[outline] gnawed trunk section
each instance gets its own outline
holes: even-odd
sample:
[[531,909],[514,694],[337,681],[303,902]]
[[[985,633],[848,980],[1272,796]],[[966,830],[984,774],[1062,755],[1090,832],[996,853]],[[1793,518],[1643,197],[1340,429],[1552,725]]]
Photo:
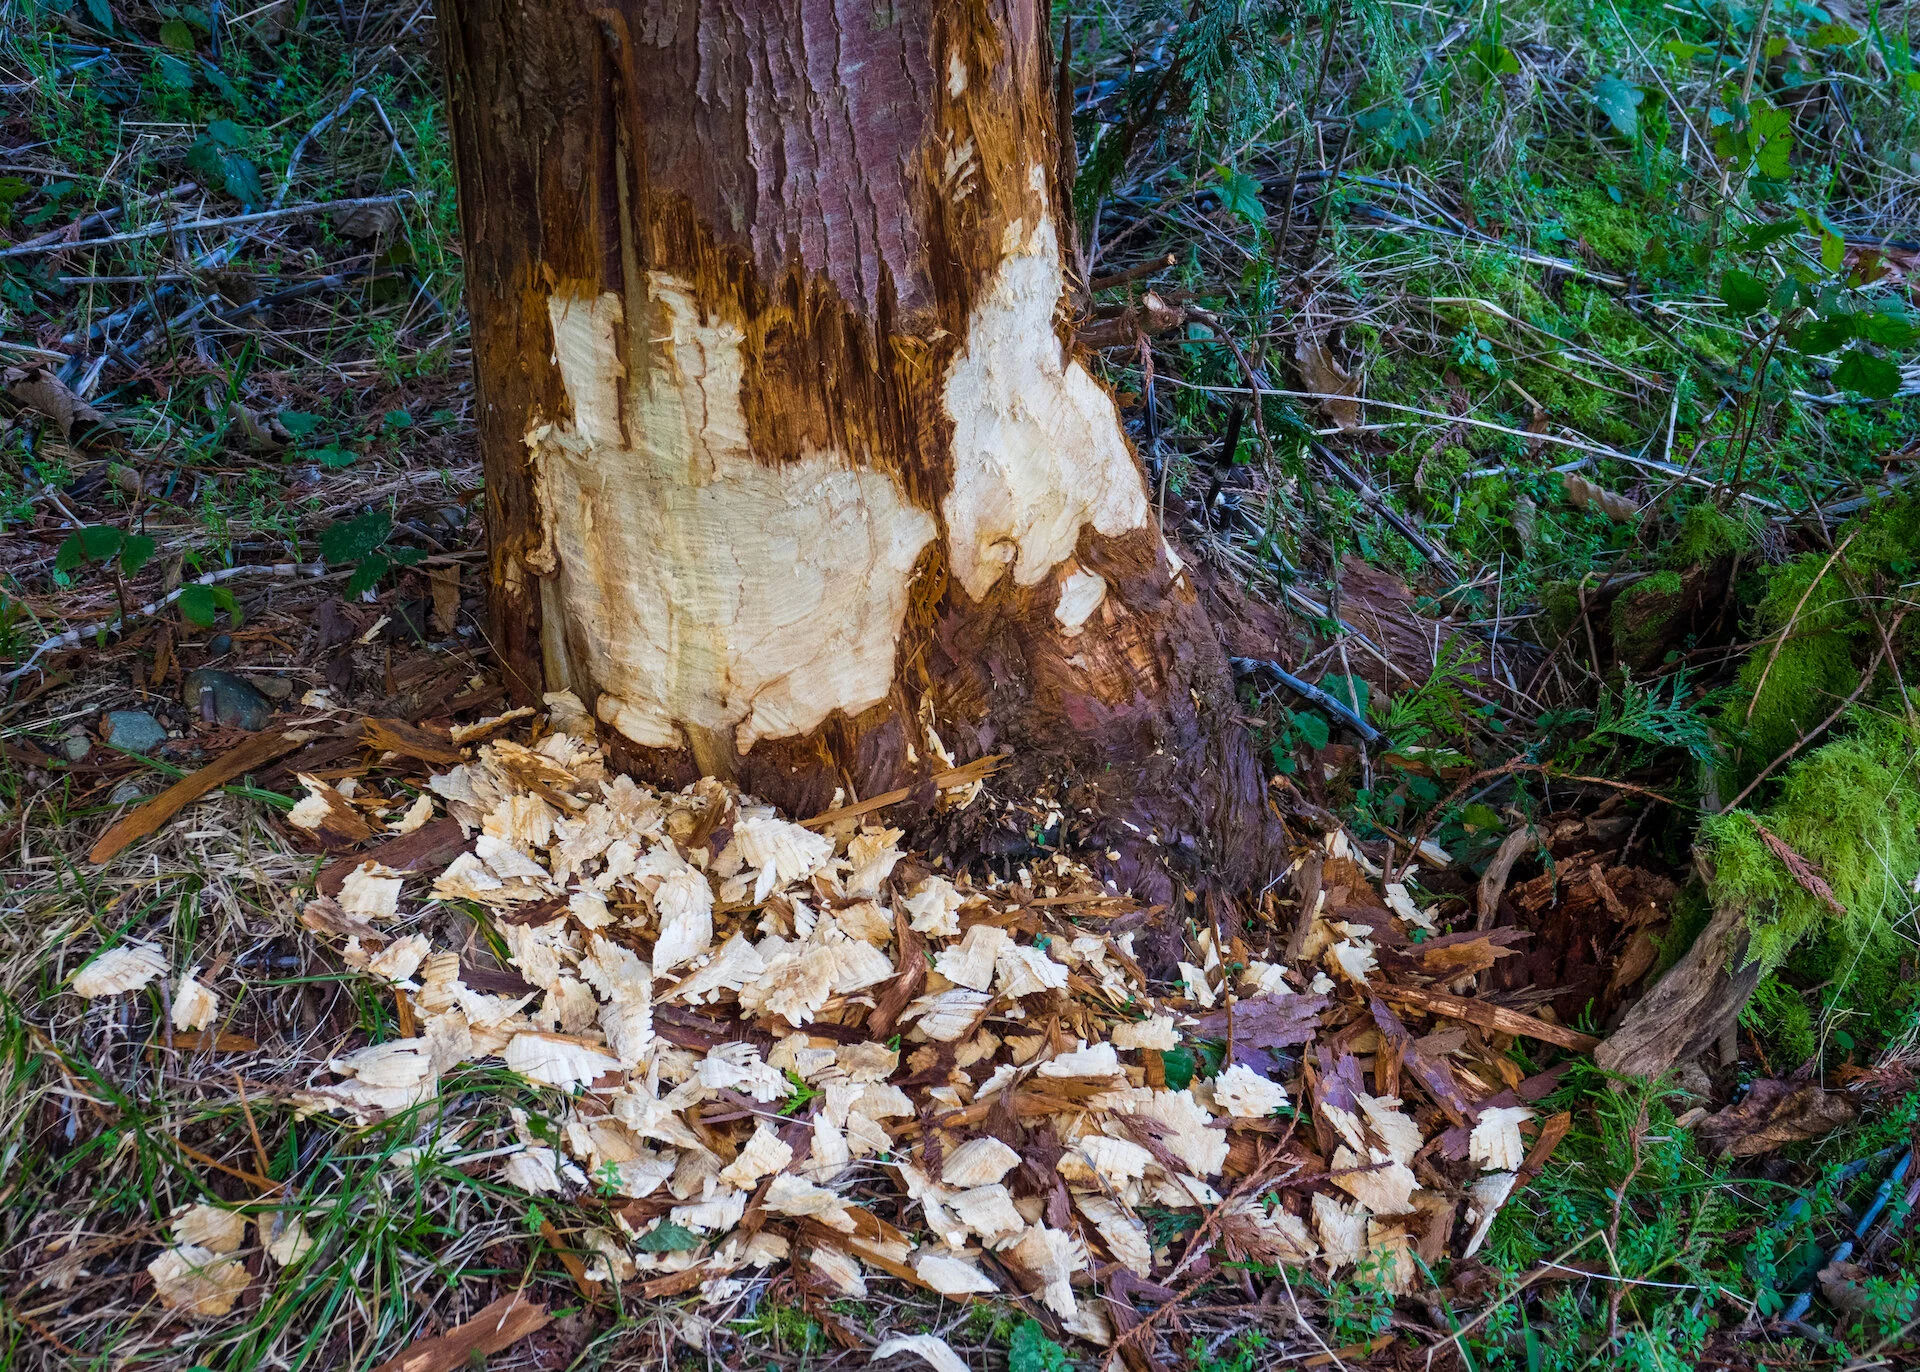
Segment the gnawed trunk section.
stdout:
[[[1177,895],[1168,873],[1231,889],[1262,875],[1273,851],[1260,773],[1235,717],[1227,666],[1178,558],[1162,539],[1111,398],[1067,346],[1045,12],[1029,0],[953,5],[813,0],[786,6],[629,0],[603,9],[459,0],[446,29],[488,493],[497,644],[519,697],[567,687],[592,708],[634,770],[667,782],[718,774],[798,814],[918,781],[952,762],[1010,749],[1007,793],[1048,795],[1062,819],[1046,839],[1104,853],[1112,879],[1155,901]],[[1042,821],[975,807],[949,833],[953,844],[1016,855]]]

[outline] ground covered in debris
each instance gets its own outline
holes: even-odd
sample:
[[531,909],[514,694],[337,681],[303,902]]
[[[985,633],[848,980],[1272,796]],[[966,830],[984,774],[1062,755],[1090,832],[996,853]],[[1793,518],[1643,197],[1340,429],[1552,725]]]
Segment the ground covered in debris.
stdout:
[[[1078,344],[1115,387],[1164,524],[1221,628],[1291,852],[1266,889],[1150,907],[1080,866],[1058,797],[997,790],[994,758],[964,759],[922,789],[783,816],[714,782],[663,795],[608,771],[575,700],[512,708],[487,652],[472,391],[431,6],[0,1],[0,1069],[0,1342],[9,1365],[404,1369],[737,1366],[1242,1372],[1269,1365],[1550,1369],[1901,1367],[1916,1359],[1920,832],[1914,285],[1920,87],[1906,6],[1123,4],[1054,19],[1073,83]],[[961,809],[991,855],[912,844]]]

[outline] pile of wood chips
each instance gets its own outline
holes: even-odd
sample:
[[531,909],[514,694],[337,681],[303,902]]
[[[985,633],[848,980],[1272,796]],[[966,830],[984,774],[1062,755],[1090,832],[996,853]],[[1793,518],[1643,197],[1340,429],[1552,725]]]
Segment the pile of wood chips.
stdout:
[[[1446,935],[1340,831],[1298,853],[1290,873],[1294,927],[1266,957],[1197,929],[1175,983],[1152,983],[1135,960],[1132,931],[1149,914],[1062,855],[1003,880],[977,881],[904,853],[870,802],[796,824],[716,780],[667,795],[610,772],[579,700],[560,692],[542,718],[502,717],[447,740],[465,760],[432,777],[420,802],[386,826],[409,835],[336,866],[303,916],[350,964],[392,984],[409,1037],[348,1052],[297,1099],[303,1109],[372,1121],[427,1104],[461,1064],[492,1060],[565,1096],[550,1124],[519,1116],[498,1174],[524,1192],[573,1198],[600,1218],[569,1256],[577,1281],[725,1300],[753,1273],[787,1263],[804,1285],[857,1297],[891,1279],[949,1296],[1021,1299],[1046,1324],[1141,1360],[1146,1328],[1228,1259],[1339,1270],[1369,1262],[1394,1289],[1412,1289],[1422,1260],[1474,1253],[1497,1213],[1566,1132],[1566,1117],[1534,1118],[1558,1071],[1523,1079],[1507,1051],[1515,1034],[1581,1051],[1592,1039],[1470,995],[1477,977],[1510,951],[1514,930]],[[394,932],[431,900],[483,906],[505,959]],[[371,833],[364,798],[304,775],[308,795],[290,818],[312,834]],[[970,803],[977,780],[946,789],[943,804]],[[437,856],[430,871],[391,865],[410,853]]]

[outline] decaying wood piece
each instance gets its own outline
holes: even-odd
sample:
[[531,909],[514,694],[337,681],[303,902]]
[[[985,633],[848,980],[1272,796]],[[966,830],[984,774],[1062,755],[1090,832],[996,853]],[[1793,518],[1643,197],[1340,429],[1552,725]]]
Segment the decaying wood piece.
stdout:
[[[1275,839],[1253,750],[1237,729],[1230,677],[1189,575],[1161,535],[1113,402],[1068,343],[1046,8],[1031,0],[953,6],[904,0],[877,23],[869,5],[817,0],[781,7],[623,0],[604,8],[459,0],[443,24],[468,266],[489,518],[492,626],[517,699],[571,689],[619,745],[618,764],[664,784],[723,777],[797,815],[924,782],[942,769],[1007,750],[1009,794],[1051,786],[1105,875],[1150,901],[1172,902],[1171,863],[1189,887],[1246,888],[1271,870]],[[981,807],[954,821],[960,843],[998,819]]]
[[299,731],[284,733],[275,731],[252,736],[229,750],[224,756],[178,781],[121,818],[98,839],[88,854],[90,863],[103,864],[133,842],[156,831],[184,806],[307,741],[310,736]]
[[515,1293],[494,1301],[469,1320],[439,1336],[420,1340],[379,1367],[375,1372],[447,1372],[485,1361],[487,1356],[505,1349],[549,1324],[552,1318],[545,1306]]
[[1762,975],[1758,963],[1746,963],[1747,933],[1744,912],[1734,906],[1719,907],[1690,948],[1628,1013],[1616,1031],[1594,1051],[1595,1062],[1611,1072],[1653,1078],[1678,1063],[1693,1060],[1730,1030]]

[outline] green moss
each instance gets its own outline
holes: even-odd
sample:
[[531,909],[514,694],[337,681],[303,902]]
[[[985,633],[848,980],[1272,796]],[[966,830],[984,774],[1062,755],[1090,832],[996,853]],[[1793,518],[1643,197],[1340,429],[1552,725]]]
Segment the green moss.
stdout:
[[[1750,956],[1769,970],[1777,969],[1796,945],[1817,934],[1842,937],[1856,959],[1895,960],[1904,946],[1895,931],[1912,917],[1915,899],[1910,889],[1920,868],[1920,793],[1913,762],[1920,738],[1900,717],[1864,712],[1854,714],[1855,732],[1819,748],[1787,769],[1778,800],[1759,816],[1738,810],[1704,820],[1700,840],[1715,869],[1711,893],[1717,904],[1733,903],[1744,911],[1754,934]],[[1755,819],[1820,871],[1846,913],[1839,916],[1800,883],[1760,837]]]
[[1747,658],[1721,717],[1722,729],[1742,741],[1734,768],[1741,784],[1782,753],[1835,708],[1859,684],[1848,636],[1832,632],[1797,632],[1781,645],[1769,668],[1771,640]]
[[1633,668],[1644,668],[1654,665],[1663,647],[1669,626],[1682,607],[1685,586],[1677,572],[1666,570],[1654,574],[1628,588],[1613,600],[1610,615],[1614,651],[1619,661]]
[[1813,1016],[1803,996],[1779,977],[1770,975],[1761,980],[1740,1017],[1743,1025],[1760,1036],[1785,1059],[1783,1065],[1802,1063],[1818,1052],[1818,1033]]
[[1543,587],[1541,594],[1541,605],[1546,623],[1546,644],[1550,647],[1560,641],[1578,622],[1581,612],[1581,601],[1576,587],[1572,583],[1556,582]]
[[1677,893],[1670,908],[1670,921],[1667,931],[1658,941],[1657,951],[1658,959],[1654,973],[1656,977],[1670,968],[1683,956],[1710,921],[1713,907],[1704,890],[1698,883],[1690,882]]
[[1625,265],[1636,261],[1646,250],[1654,235],[1643,216],[1627,205],[1614,203],[1604,191],[1589,188],[1567,197],[1563,203],[1563,212],[1567,224],[1599,258],[1615,265]]
[[1696,566],[1751,549],[1755,540],[1755,532],[1751,523],[1730,516],[1707,501],[1701,501],[1686,512],[1676,536],[1665,552],[1669,566],[1682,569]]

